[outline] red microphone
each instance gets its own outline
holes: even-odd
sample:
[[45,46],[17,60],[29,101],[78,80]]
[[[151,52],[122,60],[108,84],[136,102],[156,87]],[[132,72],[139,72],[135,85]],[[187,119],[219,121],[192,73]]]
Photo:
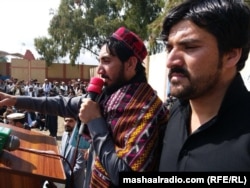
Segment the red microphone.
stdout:
[[[90,81],[87,88],[87,95],[86,97],[91,99],[91,100],[95,101],[98,95],[102,92],[102,87],[103,89],[104,81],[100,78],[96,77],[92,77]],[[88,134],[88,130],[84,123],[81,123],[81,125],[79,131],[79,135],[82,135],[83,133],[83,132],[87,134]]]
[[104,84],[104,81],[100,78],[96,77],[92,77],[94,78],[91,78],[90,82],[87,88],[88,96],[86,97],[90,98],[90,99],[95,101],[97,97],[101,92]]

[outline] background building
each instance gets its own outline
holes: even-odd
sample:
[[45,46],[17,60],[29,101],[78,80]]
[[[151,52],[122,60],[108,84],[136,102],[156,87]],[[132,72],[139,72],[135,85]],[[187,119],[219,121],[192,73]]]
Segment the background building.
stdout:
[[[39,60],[30,60],[17,58],[13,58],[10,63],[4,62],[0,62],[0,75],[4,77],[8,77],[17,78],[20,80],[27,80],[36,79],[42,83],[46,77],[48,79],[51,81],[55,80],[60,81],[66,81],[79,78],[83,81],[89,81],[91,77],[97,76],[96,69],[97,65],[92,65],[78,64],[74,66],[70,65],[71,64],[55,63],[51,67],[47,67],[45,61]],[[166,53],[164,52],[158,54],[152,55],[148,57],[144,60],[147,73],[148,80],[152,87],[155,89],[162,100],[165,100],[167,96],[168,81],[167,74],[168,76],[168,71],[166,67]],[[241,71],[245,84],[250,92],[250,57],[246,63],[245,68]]]

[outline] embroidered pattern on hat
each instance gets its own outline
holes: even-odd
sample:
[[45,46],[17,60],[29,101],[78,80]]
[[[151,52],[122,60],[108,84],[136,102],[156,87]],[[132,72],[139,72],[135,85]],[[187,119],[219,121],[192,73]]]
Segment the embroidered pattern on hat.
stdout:
[[140,59],[140,61],[143,61],[147,55],[147,50],[142,40],[136,34],[131,31],[130,31],[124,27],[120,27],[119,29],[115,31],[112,35],[112,37],[117,39],[118,40],[123,41],[134,53],[136,57]]

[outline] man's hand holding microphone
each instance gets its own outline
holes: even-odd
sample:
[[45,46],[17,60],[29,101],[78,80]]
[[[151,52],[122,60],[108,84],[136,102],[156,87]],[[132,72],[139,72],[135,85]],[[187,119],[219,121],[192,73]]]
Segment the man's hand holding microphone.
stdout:
[[103,86],[104,82],[101,78],[95,77],[91,79],[89,84],[87,88],[88,95],[87,97],[82,99],[82,103],[79,112],[79,118],[81,121],[82,122],[80,127],[79,132],[80,135],[84,134],[88,134],[88,129],[86,126],[87,123],[94,119],[98,118],[102,116],[101,113],[99,105],[96,101],[98,97],[102,91]]
[[81,107],[79,111],[79,119],[80,119],[82,123],[86,124],[90,121],[96,118],[102,117],[101,116],[100,108],[98,103],[94,101],[89,98],[84,98],[82,101]]

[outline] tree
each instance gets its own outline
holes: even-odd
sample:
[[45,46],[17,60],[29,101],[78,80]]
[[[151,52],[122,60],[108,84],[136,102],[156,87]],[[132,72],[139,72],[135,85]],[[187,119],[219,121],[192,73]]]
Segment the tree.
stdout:
[[59,58],[69,55],[70,63],[71,65],[75,65],[76,59],[82,51],[85,52],[86,50],[96,54],[98,49],[97,46],[110,35],[120,26],[125,26],[137,33],[146,41],[148,37],[147,26],[158,17],[162,10],[161,5],[164,0],[136,0],[138,1],[130,0],[86,0],[61,0],[61,2],[58,10],[51,20],[49,30],[48,28],[49,37],[44,37],[36,38],[34,41],[36,49],[46,62],[48,67],[50,65]]
[[[36,49],[46,62],[48,66],[61,57],[69,55],[70,63],[71,65],[75,65],[76,58],[82,53],[88,51],[92,53],[97,54],[99,44],[109,36],[120,26],[125,26],[139,35],[147,43],[149,54],[155,54],[163,51],[165,47],[160,39],[160,35],[162,27],[162,22],[168,11],[172,7],[178,4],[184,0],[133,0],[61,0],[61,2],[58,10],[52,18],[48,31],[50,37],[46,37],[36,38],[34,41]],[[250,4],[250,0],[244,0],[249,4]]]
[[[162,22],[167,14],[168,10],[171,8],[184,1],[185,0],[167,0],[169,1],[165,1],[165,5],[164,2],[162,7],[164,7],[163,11],[159,15],[152,23],[148,25],[148,29],[149,37],[148,35],[149,48],[150,54],[154,54],[157,53],[162,52],[165,48],[163,44],[161,38],[160,40],[160,35],[162,27]],[[245,1],[250,7],[250,0],[244,0]]]
[[159,15],[152,23],[148,25],[148,29],[149,37],[148,35],[149,49],[149,53],[151,54],[155,54],[161,52],[165,49],[165,47],[160,37],[161,32],[162,28],[162,22],[167,14],[168,10],[171,8],[184,1],[185,0],[169,0],[162,4],[162,7],[164,7],[163,11]]

